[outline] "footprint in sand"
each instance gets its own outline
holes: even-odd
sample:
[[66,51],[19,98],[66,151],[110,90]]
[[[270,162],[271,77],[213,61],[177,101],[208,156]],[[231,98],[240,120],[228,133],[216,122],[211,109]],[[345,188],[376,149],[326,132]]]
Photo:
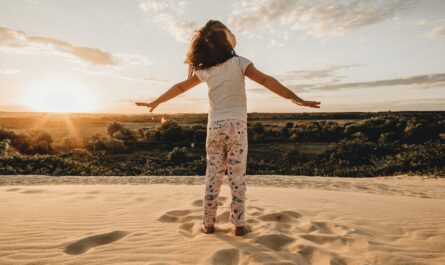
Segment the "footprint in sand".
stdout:
[[310,233],[316,231],[317,231],[322,234],[335,234],[344,236],[345,235],[354,231],[354,230],[349,228],[349,227],[343,225],[321,221],[310,221],[302,223],[301,227],[306,233]]
[[182,234],[190,238],[192,238],[201,233],[202,231],[201,226],[196,222],[188,222],[180,225],[179,230]]
[[350,263],[347,263],[340,257],[337,254],[330,251],[318,248],[313,246],[307,245],[300,245],[298,251],[296,252],[302,256],[302,257],[306,259],[309,264],[322,264],[341,265],[345,265]]
[[234,248],[229,248],[231,249],[221,249],[214,252],[208,259],[205,263],[206,264],[219,265],[235,265],[239,264],[240,260],[240,252],[238,249]]
[[258,243],[266,247],[276,251],[282,251],[285,247],[287,245],[295,241],[295,239],[284,234],[270,234],[266,235],[259,236],[254,240]]
[[90,249],[95,247],[112,243],[126,236],[129,232],[117,230],[109,233],[100,234],[87,237],[70,244],[66,246],[64,252],[71,255],[77,255],[82,254],[86,252]]
[[201,218],[201,212],[199,209],[199,214],[192,214],[198,210],[190,210],[187,209],[183,210],[175,210],[169,211],[164,214],[160,217],[158,219],[159,221],[167,223],[175,223],[179,222],[183,223],[185,222],[189,222],[193,220],[200,220]]
[[267,221],[287,223],[292,223],[296,220],[293,219],[300,218],[301,216],[301,214],[291,211],[280,211],[282,212],[275,213],[271,213],[260,216],[257,218],[263,221]]

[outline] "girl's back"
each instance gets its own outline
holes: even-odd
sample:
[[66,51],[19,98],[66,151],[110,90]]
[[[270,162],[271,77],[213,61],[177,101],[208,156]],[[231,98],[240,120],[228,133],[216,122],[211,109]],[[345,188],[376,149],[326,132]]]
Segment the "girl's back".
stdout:
[[245,85],[245,68],[252,62],[243,56],[234,56],[220,64],[206,69],[194,70],[194,72],[199,79],[207,84],[208,88],[209,104],[208,120],[210,122],[227,119],[238,119],[247,121],[247,109]]
[[245,217],[245,209],[246,185],[244,178],[246,171],[248,140],[245,81],[244,75],[276,93],[292,101],[296,104],[305,106],[318,107],[319,102],[311,101],[304,101],[273,78],[257,70],[251,61],[235,53],[236,38],[233,34],[225,25],[218,21],[210,20],[205,26],[195,32],[192,38],[185,62],[189,65],[188,79],[176,84],[152,103],[137,102],[136,105],[151,107],[150,113],[159,104],[184,92],[202,82],[206,82],[208,87],[209,109],[206,142],[206,159],[207,163],[205,181],[205,192],[203,202],[203,231],[208,234],[215,231],[214,227],[218,206],[218,197],[225,173],[227,172],[232,197],[229,221],[235,225],[234,234],[238,236],[244,234],[249,230],[246,226]]

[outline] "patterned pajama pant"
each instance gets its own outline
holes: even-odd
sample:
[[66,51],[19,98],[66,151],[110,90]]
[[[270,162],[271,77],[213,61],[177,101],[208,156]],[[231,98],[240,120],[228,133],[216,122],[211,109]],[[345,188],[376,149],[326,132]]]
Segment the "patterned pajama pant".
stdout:
[[245,201],[246,186],[244,181],[244,177],[246,173],[247,151],[248,146],[247,129],[247,122],[242,120],[234,119],[229,119],[211,122],[207,125],[206,153],[206,158],[207,164],[205,180],[205,195],[203,203],[203,224],[208,227],[213,225],[216,221],[216,215],[218,207],[218,197],[225,173],[227,168],[229,186],[230,184],[232,198],[230,208],[231,211],[229,221],[236,226],[241,226],[245,225]]

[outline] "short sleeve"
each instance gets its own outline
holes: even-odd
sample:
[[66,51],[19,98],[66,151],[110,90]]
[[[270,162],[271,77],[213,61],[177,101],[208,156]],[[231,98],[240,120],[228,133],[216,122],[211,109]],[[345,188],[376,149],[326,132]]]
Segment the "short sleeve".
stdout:
[[193,71],[194,73],[198,78],[201,82],[205,82],[205,79],[204,74],[202,70],[195,70]]
[[242,56],[239,56],[240,65],[242,70],[243,74],[245,74],[245,71],[248,65],[252,63],[250,60]]

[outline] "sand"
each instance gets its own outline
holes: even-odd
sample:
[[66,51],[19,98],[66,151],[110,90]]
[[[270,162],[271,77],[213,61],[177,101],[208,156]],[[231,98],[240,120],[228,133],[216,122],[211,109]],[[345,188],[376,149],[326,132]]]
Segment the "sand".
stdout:
[[0,176],[0,264],[283,264],[364,264],[368,265],[407,264],[445,264],[445,179],[406,176],[357,179],[289,176],[247,176],[246,218],[250,232],[242,237],[234,237],[232,226],[228,221],[230,202],[230,190],[225,182],[220,193],[218,215],[215,234],[203,234],[201,228],[203,185],[203,177],[57,177],[35,176]]

